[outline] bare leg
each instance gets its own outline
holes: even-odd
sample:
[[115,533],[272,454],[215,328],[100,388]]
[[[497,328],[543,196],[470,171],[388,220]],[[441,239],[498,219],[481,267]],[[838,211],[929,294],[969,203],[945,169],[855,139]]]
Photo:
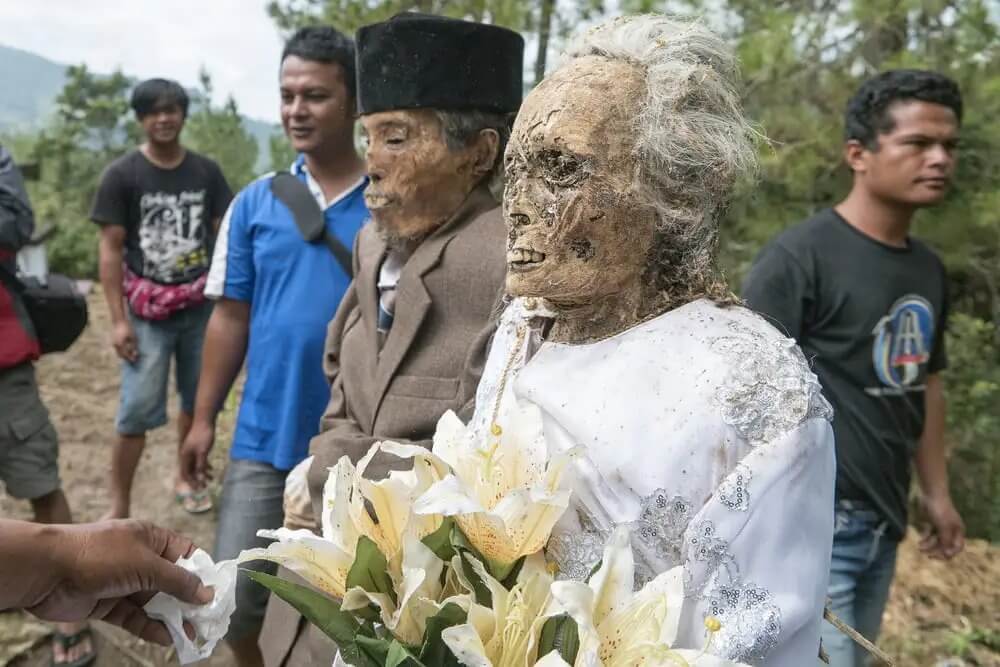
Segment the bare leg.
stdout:
[[[30,501],[36,522],[54,524],[52,523],[65,524],[72,523],[72,517],[66,496],[62,491],[58,490]],[[56,665],[63,663],[69,663],[93,652],[94,648],[91,637],[87,637],[66,651],[56,640],[52,642],[53,660]],[[71,636],[83,630],[88,625],[84,623],[55,623],[58,633]]]
[[[178,445],[178,454],[191,428],[193,419],[192,415],[180,409],[177,419]],[[175,492],[180,494],[189,493],[194,490],[182,480],[178,471],[175,476]]]
[[255,635],[242,638],[235,641],[227,640],[228,643],[236,659],[236,664],[240,667],[263,667],[264,665],[262,654],[258,646],[258,637]]
[[111,509],[101,519],[109,519],[128,518],[130,514],[130,496],[135,473],[145,445],[146,439],[145,434],[135,435],[129,435],[119,434],[118,439],[113,448],[111,464],[110,481]]
[[65,524],[72,523],[72,517],[66,496],[61,489],[57,489],[56,491],[30,501],[34,514],[35,522],[47,524]]

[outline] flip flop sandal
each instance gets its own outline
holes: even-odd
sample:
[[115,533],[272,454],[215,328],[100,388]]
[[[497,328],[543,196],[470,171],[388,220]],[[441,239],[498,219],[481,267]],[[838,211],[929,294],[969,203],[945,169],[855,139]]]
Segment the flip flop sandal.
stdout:
[[95,639],[91,629],[88,626],[75,633],[71,634],[65,634],[55,630],[53,637],[53,642],[58,644],[62,649],[64,653],[68,653],[71,649],[89,638],[91,647],[90,653],[84,655],[73,661],[61,662],[56,662],[55,655],[53,652],[51,665],[54,667],[85,667],[92,664],[95,660],[97,656]]
[[175,492],[175,500],[186,511],[191,514],[201,514],[210,511],[213,507],[212,498],[205,489],[200,491]]

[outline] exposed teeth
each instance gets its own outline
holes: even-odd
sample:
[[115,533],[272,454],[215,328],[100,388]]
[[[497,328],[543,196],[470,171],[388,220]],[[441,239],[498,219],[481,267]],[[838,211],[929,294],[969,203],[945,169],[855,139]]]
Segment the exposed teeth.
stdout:
[[511,263],[535,263],[543,261],[545,257],[545,254],[532,250],[521,248],[515,248],[508,252],[507,257],[507,261]]
[[386,195],[374,193],[365,193],[364,197],[367,205],[370,208],[380,208],[390,204],[390,198]]

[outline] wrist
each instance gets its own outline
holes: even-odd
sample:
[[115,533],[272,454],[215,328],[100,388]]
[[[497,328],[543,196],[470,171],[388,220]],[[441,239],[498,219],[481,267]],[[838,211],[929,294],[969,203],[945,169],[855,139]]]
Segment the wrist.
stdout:
[[[77,557],[77,551],[73,546],[76,541],[67,526],[52,524],[31,524],[35,527],[30,542],[33,546],[32,551],[32,560],[35,564],[30,570],[38,576],[47,579],[45,589],[56,585],[60,582],[70,578],[74,570]],[[36,560],[40,556],[43,562]]]
[[947,484],[943,484],[943,485],[931,487],[925,487],[921,489],[921,492],[924,502],[928,504],[938,504],[951,501],[949,488]]
[[192,420],[192,429],[215,431],[216,411],[209,409],[196,407]]

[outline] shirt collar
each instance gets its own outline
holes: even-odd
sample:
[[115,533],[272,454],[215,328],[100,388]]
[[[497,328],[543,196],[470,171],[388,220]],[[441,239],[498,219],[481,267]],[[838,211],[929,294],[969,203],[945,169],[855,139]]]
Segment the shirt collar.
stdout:
[[325,198],[322,189],[316,180],[311,175],[305,160],[305,156],[300,154],[291,165],[290,169],[291,173],[297,176],[304,175],[306,184],[321,210],[325,211],[352,193],[358,188],[367,184],[367,176],[363,175],[354,183],[349,186],[343,191],[335,195],[328,202]]

